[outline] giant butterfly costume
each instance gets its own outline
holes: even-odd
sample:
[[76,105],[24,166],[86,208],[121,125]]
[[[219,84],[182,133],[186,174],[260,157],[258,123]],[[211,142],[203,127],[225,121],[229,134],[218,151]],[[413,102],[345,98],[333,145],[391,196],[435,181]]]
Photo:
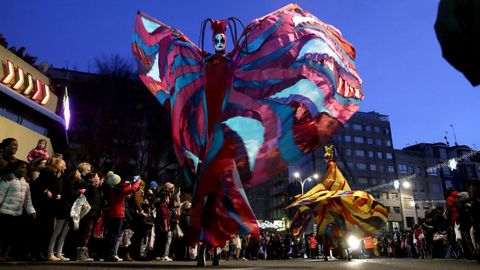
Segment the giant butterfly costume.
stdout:
[[[184,168],[185,176],[193,182],[194,190],[191,213],[192,226],[189,234],[193,243],[201,241],[219,247],[234,234],[259,236],[258,224],[245,195],[244,188],[265,182],[304,155],[316,149],[327,142],[338,126],[342,125],[358,110],[358,106],[363,97],[360,78],[354,65],[355,51],[351,44],[345,41],[337,29],[321,21],[295,4],[290,4],[248,24],[234,45],[233,51],[227,54],[222,50],[216,50],[215,54],[208,53],[197,46],[178,30],[139,12],[136,17],[132,45],[133,53],[138,63],[138,72],[141,79],[158,101],[171,112],[174,147],[179,163]],[[211,21],[215,47],[225,39],[225,31],[228,21]]]

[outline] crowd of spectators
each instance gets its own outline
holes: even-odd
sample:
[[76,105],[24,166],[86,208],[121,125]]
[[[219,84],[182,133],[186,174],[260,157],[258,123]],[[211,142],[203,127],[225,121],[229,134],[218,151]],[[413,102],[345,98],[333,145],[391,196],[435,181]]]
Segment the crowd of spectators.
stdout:
[[[0,144],[0,262],[13,260],[84,261],[105,260],[109,261],[156,260],[161,261],[184,260],[195,260],[198,247],[189,245],[188,238],[190,223],[191,191],[185,188],[181,190],[172,183],[145,182],[140,176],[125,179],[113,171],[98,170],[87,161],[78,164],[72,168],[68,168],[61,154],[48,155],[45,150],[46,141],[39,140],[38,145],[28,153],[27,162],[17,158],[18,141],[13,138],[6,138]],[[383,256],[388,257],[437,258],[478,258],[480,199],[478,185],[472,183],[468,191],[460,192],[448,190],[446,205],[431,209],[411,230],[405,231],[396,230],[390,233],[381,233],[378,238],[365,238],[362,247],[354,254],[359,257]],[[219,254],[222,259],[254,260],[259,259],[322,258],[326,256],[345,257],[344,249],[324,250],[323,238],[310,234],[296,239],[286,232],[263,231],[259,240],[249,236],[234,236],[215,252],[209,249],[209,254]]]

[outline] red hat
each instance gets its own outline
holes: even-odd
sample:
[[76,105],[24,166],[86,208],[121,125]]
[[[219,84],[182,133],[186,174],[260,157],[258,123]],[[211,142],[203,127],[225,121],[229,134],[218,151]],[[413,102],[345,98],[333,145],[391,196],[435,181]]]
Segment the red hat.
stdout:
[[220,33],[225,33],[227,28],[227,25],[225,20],[213,20],[211,24],[211,28],[213,32],[213,36]]

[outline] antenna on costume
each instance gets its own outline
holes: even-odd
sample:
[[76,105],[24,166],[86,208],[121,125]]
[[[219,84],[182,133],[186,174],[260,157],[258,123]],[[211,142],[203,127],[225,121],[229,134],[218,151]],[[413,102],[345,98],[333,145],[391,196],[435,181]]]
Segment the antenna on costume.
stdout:
[[199,44],[201,49],[202,57],[202,65],[203,65],[205,60],[205,56],[203,55],[204,49],[204,42],[205,30],[208,23],[209,21],[211,25],[213,22],[214,21],[210,18],[206,18],[208,19],[203,20],[201,24],[200,36],[199,40]]
[[[233,40],[234,48],[237,48],[239,41],[237,34],[237,21],[242,27],[242,34],[244,33],[245,27],[242,22],[238,18],[234,17],[229,17],[227,21],[228,21],[228,27],[229,25],[231,35]],[[247,38],[247,36],[244,37]]]

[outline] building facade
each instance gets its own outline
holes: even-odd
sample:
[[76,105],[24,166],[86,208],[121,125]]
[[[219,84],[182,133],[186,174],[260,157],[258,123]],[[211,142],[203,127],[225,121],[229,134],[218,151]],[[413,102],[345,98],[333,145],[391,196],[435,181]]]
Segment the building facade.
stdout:
[[440,206],[444,207],[447,189],[453,188],[459,191],[466,191],[470,182],[476,181],[480,181],[480,164],[478,158],[478,151],[467,146],[463,145],[450,146],[444,143],[420,143],[396,151],[396,155],[398,164],[398,171],[400,179],[408,177],[411,187],[415,209],[414,214],[415,222],[420,218],[425,217],[425,213],[435,207]]
[[18,159],[25,160],[29,151],[36,146],[39,139],[47,139],[47,152],[51,155],[58,149],[62,149],[66,145],[65,126],[65,122],[62,109],[63,109],[62,98],[57,95],[56,90],[52,85],[49,78],[35,67],[29,64],[23,59],[4,47],[0,45],[0,140],[10,137],[17,139],[19,146],[16,155]]

